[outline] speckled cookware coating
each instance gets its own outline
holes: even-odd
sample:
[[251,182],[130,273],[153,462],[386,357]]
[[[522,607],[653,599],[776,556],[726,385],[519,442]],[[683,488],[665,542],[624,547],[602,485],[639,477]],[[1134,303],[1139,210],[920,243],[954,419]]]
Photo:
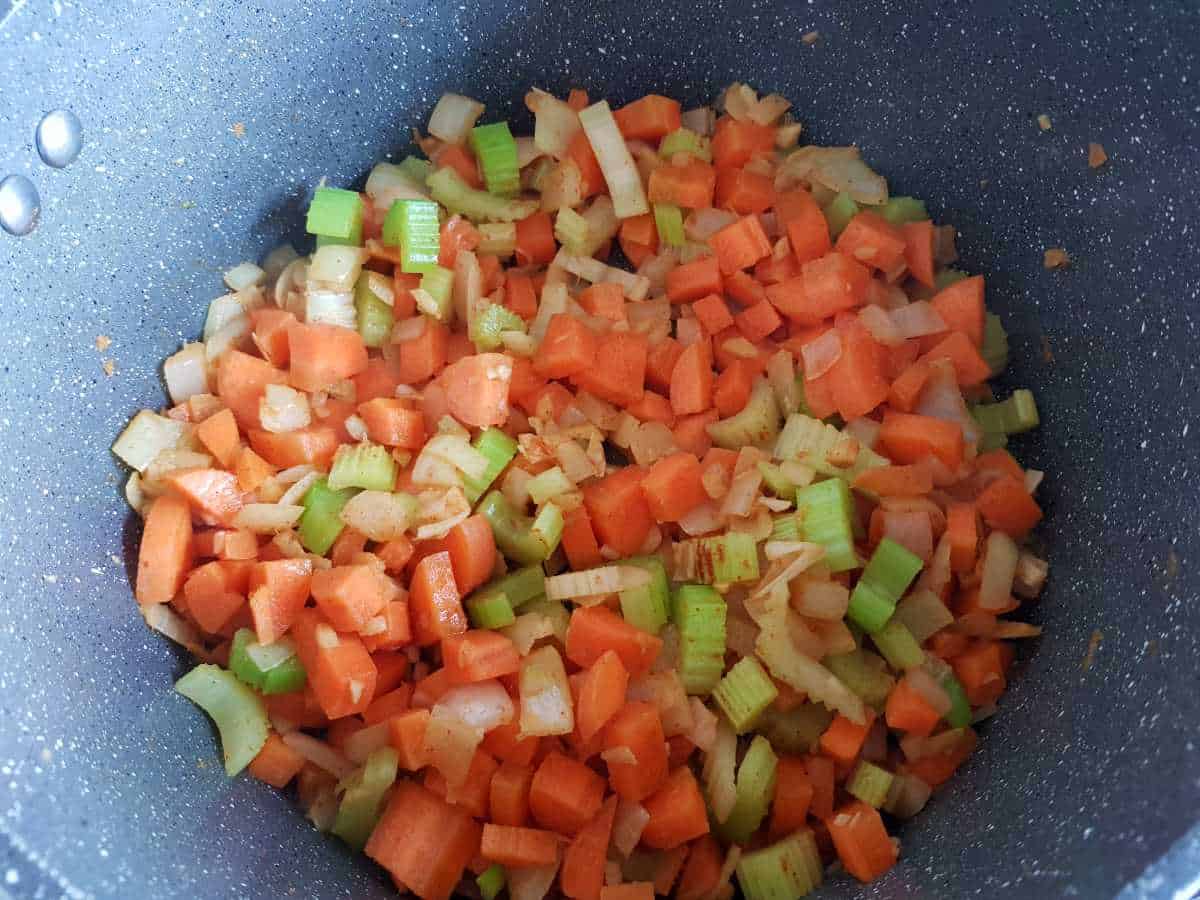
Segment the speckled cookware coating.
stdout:
[[[837,878],[821,897],[1086,897],[1169,896],[1200,873],[1195,841],[1185,837],[1200,807],[1200,655],[1197,341],[1200,28],[1194,4],[742,3],[440,4],[413,2],[104,2],[0,0],[0,174],[26,173],[43,194],[42,224],[29,238],[0,237],[0,872],[0,895],[117,897],[386,897],[393,892],[373,867],[313,831],[281,795],[247,778],[226,779],[205,717],[170,689],[186,660],[145,629],[131,602],[125,555],[135,532],[107,446],[134,410],[162,402],[157,362],[198,331],[223,269],[300,235],[301,215],[316,179],[358,185],[374,159],[406,150],[408,125],[423,122],[442,90],[461,90],[489,102],[489,117],[508,116],[531,83],[560,92],[573,84],[621,102],[652,89],[698,102],[735,78],[790,96],[814,142],[857,143],[898,192],[924,197],[937,218],[959,226],[963,266],[988,275],[989,301],[1012,333],[1012,363],[1003,385],[1036,387],[1044,426],[1014,448],[1031,465],[1049,472],[1041,493],[1049,518],[1038,534],[1053,563],[1051,586],[1030,614],[1048,633],[1028,648],[978,754],[920,818],[902,829],[902,863],[870,889]],[[38,163],[32,137],[40,115],[59,106],[76,111],[86,131],[82,157],[62,171]],[[1068,271],[1044,272],[1041,252],[1062,245],[1075,260]],[[1101,141],[1112,161],[1095,173],[1085,163],[1086,142]],[[1082,665],[1093,631],[1102,635],[1089,670]]]

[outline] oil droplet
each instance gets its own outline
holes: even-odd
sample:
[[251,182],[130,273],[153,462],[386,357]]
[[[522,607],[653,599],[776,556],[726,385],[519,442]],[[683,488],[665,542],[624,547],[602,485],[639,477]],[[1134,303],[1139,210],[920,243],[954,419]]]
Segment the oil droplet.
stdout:
[[21,175],[10,175],[0,181],[0,227],[12,235],[20,236],[28,234],[36,227],[40,210],[40,198],[36,188],[29,179]]
[[47,165],[57,168],[62,168],[68,165],[78,157],[82,147],[82,126],[80,121],[70,110],[58,109],[47,114],[38,125],[36,131],[36,142],[39,154]]

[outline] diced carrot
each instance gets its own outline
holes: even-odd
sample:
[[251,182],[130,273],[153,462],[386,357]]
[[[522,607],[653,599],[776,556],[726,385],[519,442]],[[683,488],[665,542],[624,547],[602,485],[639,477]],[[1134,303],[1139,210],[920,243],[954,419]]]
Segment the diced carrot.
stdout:
[[775,210],[780,227],[787,234],[792,251],[800,264],[826,255],[832,248],[828,224],[820,207],[808,191],[798,188],[777,194],[775,201]]
[[928,362],[918,359],[898,375],[892,382],[889,393],[889,404],[902,412],[911,412],[917,404],[920,394],[933,371]]
[[558,862],[559,837],[551,831],[489,823],[484,823],[480,852],[488,861],[512,868],[546,866]]
[[647,340],[644,335],[634,332],[613,331],[600,337],[597,343],[595,358],[604,361],[602,365],[578,372],[572,378],[572,382],[579,387],[607,401],[621,406],[639,401],[644,391],[648,350]]
[[638,244],[644,245],[657,250],[659,239],[654,218],[650,212],[642,215],[632,217],[622,220],[620,227],[620,233],[621,237]]
[[480,267],[482,279],[482,289],[485,295],[489,295],[502,286],[504,282],[504,274],[500,258],[493,254],[481,253],[476,256]]
[[713,383],[712,360],[706,344],[698,343],[685,347],[672,371],[670,391],[671,406],[677,416],[692,414],[702,412],[712,406]]
[[[656,893],[670,894],[669,886],[664,890],[658,891],[658,879],[654,882],[629,882],[613,885],[605,885],[600,891],[599,900],[654,900]],[[682,858],[669,854],[663,858],[670,858],[682,864]]]
[[306,689],[285,694],[268,695],[264,698],[269,714],[273,720],[284,720],[302,728],[325,728],[329,723],[310,687]]
[[565,652],[568,659],[582,667],[590,667],[609,649],[618,655],[629,674],[636,677],[649,671],[662,647],[662,640],[627,623],[621,616],[604,606],[577,608],[571,617],[566,637]]
[[690,844],[687,859],[676,889],[675,900],[702,900],[713,895],[719,884],[719,879],[723,868],[724,854],[720,845],[713,836],[705,834]]
[[521,737],[518,723],[514,721],[506,725],[497,726],[486,734],[482,745],[484,749],[500,760],[526,766],[530,765],[537,756],[542,740],[537,736]]
[[234,474],[216,469],[195,468],[177,470],[166,477],[165,482],[187,500],[193,509],[202,517],[222,525],[230,526],[242,507],[240,487]]
[[[413,689],[412,685],[406,683],[395,689],[383,694],[379,694],[373,699],[371,705],[363,712],[363,718],[367,725],[379,724],[409,711]],[[371,659],[377,660],[374,654]]]
[[720,263],[715,256],[704,256],[670,270],[666,276],[666,293],[671,303],[675,304],[695,301],[711,293],[723,293],[723,285]]
[[404,570],[413,554],[413,545],[407,537],[402,536],[377,546],[375,550],[376,555],[383,561],[386,571],[390,574],[397,574]]
[[398,885],[411,891],[423,900],[449,900],[468,863],[480,848],[481,828],[466,810],[449,804],[415,782],[401,781],[396,785],[386,808],[365,847],[365,854],[386,868]]
[[969,572],[974,568],[979,540],[978,513],[973,504],[964,502],[951,502],[946,509],[947,523],[946,532],[950,542],[950,561],[952,570],[957,573]]
[[414,636],[419,646],[427,646],[454,634],[462,633],[467,630],[467,623],[455,579],[449,552],[441,551],[427,556],[418,563],[413,571],[409,597],[410,613]]
[[529,415],[556,422],[573,402],[574,398],[568,389],[556,382],[552,382],[543,386],[519,404]]
[[674,204],[687,209],[704,209],[712,206],[716,183],[716,170],[705,162],[693,161],[682,165],[663,165],[655,168],[648,179],[647,194],[650,202]]
[[683,350],[682,346],[674,337],[668,337],[649,348],[647,360],[646,377],[647,384],[656,390],[663,392],[669,392],[671,374],[677,361]]
[[589,667],[580,674],[579,694],[575,712],[577,727],[583,740],[590,742],[624,704],[628,677],[627,671],[619,656],[610,650],[604,653]]
[[139,550],[135,597],[141,605],[166,603],[173,599],[179,591],[191,562],[193,532],[189,504],[181,497],[167,493],[153,501],[146,516]]
[[620,285],[612,282],[602,282],[590,286],[580,293],[578,300],[583,309],[591,315],[609,319],[616,322],[626,321],[625,302],[623,291]]
[[[777,307],[789,317],[808,324],[818,324],[824,319],[841,311],[851,309],[863,303],[870,280],[869,270],[856,261],[836,252],[831,252],[822,257],[803,263],[800,276],[803,290],[804,306],[798,315],[793,309],[786,310],[777,303]],[[776,302],[769,287],[767,291],[768,299]]]
[[496,547],[492,529],[486,518],[481,515],[474,515],[456,525],[446,536],[446,549],[450,554],[456,582],[460,594],[465,595],[489,579],[495,567]]
[[990,367],[981,354],[978,348],[966,333],[955,330],[945,337],[920,358],[927,362],[942,358],[948,358],[953,365],[957,382],[962,387],[971,387],[984,383],[991,375]]
[[410,669],[410,662],[404,653],[392,650],[384,650],[372,653],[372,659],[377,669],[377,694],[384,694],[394,691],[402,684]]
[[891,272],[904,261],[906,245],[902,231],[875,212],[865,209],[855,215],[845,227],[836,242],[835,247],[841,253],[862,264],[886,273]]
[[676,417],[669,400],[665,397],[653,391],[647,390],[639,401],[626,405],[626,411],[635,418],[642,422],[661,422],[669,428],[674,426]]
[[334,566],[348,566],[352,564],[352,560],[358,554],[365,551],[367,540],[365,535],[350,527],[344,527],[329,550],[328,557]]
[[949,661],[965,650],[969,644],[969,638],[964,634],[947,630],[942,630],[930,637],[926,644],[927,650],[932,654],[944,660]]
[[530,766],[504,761],[492,776],[489,795],[489,810],[492,821],[499,825],[522,826],[527,823],[529,816],[529,796],[534,772]]
[[249,574],[254,564],[244,561],[214,561],[198,567],[191,572],[183,585],[183,592],[187,602],[188,612],[205,632],[216,633],[245,605]]
[[569,143],[563,159],[573,161],[579,169],[582,179],[585,198],[604,192],[606,188],[606,183],[597,158],[585,132],[581,130],[574,135]]
[[[411,293],[419,287],[421,276],[417,274],[404,273],[399,265],[395,265],[393,272],[393,301],[392,305],[394,320],[401,321],[412,317],[416,312],[415,294]],[[368,399],[360,390],[359,395],[360,400]]]
[[305,668],[308,680],[325,714],[332,719],[360,713],[369,706],[374,696],[377,673],[373,662],[360,639],[355,635],[335,632],[315,609],[301,610],[294,623],[292,633],[296,641],[298,655]]
[[777,284],[800,276],[802,272],[802,267],[793,254],[785,254],[777,256],[773,254],[760,260],[754,267],[753,276],[757,281],[764,285]]
[[865,803],[854,801],[839,808],[826,823],[838,855],[845,870],[862,882],[869,882],[880,876],[895,864],[897,857],[897,850],[888,834],[878,811]]
[[958,281],[940,291],[932,298],[931,303],[946,323],[949,330],[965,333],[976,347],[982,347],[986,308],[984,300],[984,279],[981,274]]
[[520,666],[520,655],[512,641],[504,635],[494,631],[474,630],[463,633],[447,636],[441,643],[443,664],[451,681],[460,684],[472,683],[496,678],[516,672]]
[[195,432],[197,438],[214,457],[226,468],[231,468],[235,465],[241,448],[236,420],[232,411],[226,407],[196,425]]
[[743,409],[748,400],[752,389],[754,375],[750,366],[740,359],[728,366],[716,377],[713,393],[713,402],[719,415],[723,418],[733,415]]
[[774,203],[774,183],[771,178],[763,174],[739,168],[726,168],[718,171],[714,202],[715,207],[730,210],[741,215],[765,213]]
[[626,748],[634,754],[635,762],[624,762],[613,759],[608,762],[609,779],[616,793],[628,801],[639,802],[654,793],[665,781],[668,773],[668,759],[662,723],[658,709],[651,703],[640,701],[628,703],[615,714],[605,729],[604,743],[607,750]]
[[425,441],[424,419],[421,411],[408,407],[405,402],[398,399],[379,397],[360,404],[357,408],[357,413],[364,423],[371,440],[380,444],[414,450],[422,448]]
[[771,254],[772,248],[757,215],[747,215],[717,232],[710,237],[708,242],[717,257],[722,275],[727,275],[739,270],[745,269]]
[[889,386],[880,366],[880,346],[856,316],[839,317],[837,328],[842,343],[842,353],[827,374],[833,400],[843,418],[848,421],[868,414],[887,399]]
[[669,774],[660,788],[642,804],[650,815],[642,834],[642,844],[655,849],[670,849],[708,833],[709,827],[707,812],[704,800],[694,776],[688,766],[680,766]]
[[564,378],[596,365],[596,337],[581,321],[565,313],[560,313],[551,317],[546,333],[533,359],[534,370],[544,378]]
[[378,650],[396,649],[408,645],[412,639],[411,622],[407,600],[389,600],[380,615],[384,621],[384,630],[363,636],[364,646],[373,654]]
[[340,380],[354,377],[366,368],[368,356],[362,338],[357,331],[340,326],[324,324],[294,324],[287,331],[290,355],[289,380],[294,387],[307,391],[320,390]]
[[401,383],[409,385],[423,383],[438,373],[446,364],[450,332],[446,326],[435,320],[427,318],[424,330],[419,336],[397,343],[398,373]]
[[476,161],[471,153],[463,144],[447,144],[442,145],[433,155],[432,160],[437,169],[451,168],[472,188],[481,189],[485,186],[479,173]]
[[771,303],[766,301],[764,296],[764,302],[758,303],[735,316],[735,322],[738,329],[747,340],[756,343],[766,339],[783,325],[783,321]]
[[976,506],[985,521],[990,527],[1004,532],[1015,538],[1024,537],[1042,518],[1042,510],[1027,490],[1023,480],[1005,476],[991,482],[976,499]]
[[[492,425],[504,425],[509,414],[508,403],[511,368],[510,357],[500,353],[481,353],[466,356],[448,365],[438,378],[438,382],[445,392],[448,403],[448,410],[457,420],[470,427],[485,428]],[[425,402],[425,414],[429,414],[428,391]]]
[[599,810],[586,825],[581,828],[568,846],[564,855],[560,877],[560,884],[563,894],[573,900],[599,900],[603,890],[606,860],[618,801],[616,796],[612,796],[600,806]]
[[491,781],[500,764],[480,748],[473,755],[463,784],[451,791],[442,772],[435,767],[428,768],[423,779],[424,785],[438,795],[443,796],[452,803],[465,809],[477,818],[485,819],[489,816],[490,787]]
[[529,797],[530,809],[534,820],[544,827],[565,834],[574,835],[584,828],[601,809],[605,784],[602,778],[584,764],[557,752],[551,752],[542,762],[534,774]]
[[961,427],[957,424],[926,416],[890,411],[885,413],[878,440],[885,453],[898,463],[917,463],[929,456],[935,456],[952,471],[962,463],[964,439]]
[[[439,237],[439,250],[438,265],[453,270],[460,251],[474,251],[481,243],[482,235],[470,222],[458,215],[453,215],[441,227]],[[475,165],[473,159],[469,164],[472,178],[477,178]],[[464,174],[464,179],[469,181]]]
[[281,469],[302,465],[312,465],[320,469],[328,469],[339,444],[338,434],[333,428],[324,426],[312,426],[283,433],[276,433],[253,429],[247,432],[252,449],[270,464]]
[[602,561],[597,540],[586,507],[578,506],[566,513],[561,543],[571,568],[575,570],[580,570],[600,565]]
[[588,92],[585,90],[577,88],[572,88],[569,92],[566,101],[567,105],[577,112],[587,107],[590,103]]
[[884,375],[890,380],[897,378],[916,362],[920,355],[921,347],[920,339],[913,338],[904,341],[894,346],[884,346],[885,363],[884,368]]
[[708,409],[703,412],[679,418],[672,432],[675,444],[680,450],[702,457],[712,447],[711,438],[707,430],[707,426],[717,421],[718,415],[716,409]]
[[907,773],[917,776],[932,787],[936,787],[946,782],[975,749],[979,740],[974,731],[967,729],[962,740],[955,748],[943,753],[933,754],[905,762],[901,768]]
[[510,270],[505,274],[505,306],[526,321],[533,319],[537,311],[537,300],[534,292],[532,279],[527,275]]
[[267,479],[275,474],[275,468],[250,448],[243,446],[238,453],[235,470],[241,489],[246,492],[254,491]]
[[289,630],[308,598],[312,574],[312,562],[307,559],[282,559],[256,563],[250,570],[247,588],[256,634],[260,643],[271,643],[279,639]]
[[804,759],[796,756],[780,755],[777,762],[775,787],[771,807],[771,816],[769,828],[770,840],[777,840],[805,827],[814,792]]
[[424,747],[426,726],[431,714],[428,709],[413,709],[389,719],[390,741],[391,746],[396,749],[400,759],[400,768],[414,772],[419,770],[428,764]]
[[273,366],[285,367],[289,364],[290,353],[287,335],[287,329],[298,321],[295,315],[289,311],[272,306],[264,306],[249,312],[252,330],[252,338],[255,345],[264,358]]
[[724,300],[718,294],[710,294],[692,303],[692,309],[700,323],[708,334],[713,335],[733,325],[734,320]]
[[583,487],[584,503],[597,538],[617,552],[622,557],[633,555],[640,549],[655,522],[641,488],[641,482],[646,470],[636,466],[627,466],[598,481],[587,484]]
[[892,465],[865,470],[854,479],[853,486],[860,490],[869,492],[882,497],[891,496],[922,496],[929,493],[933,487],[932,479],[928,468],[920,465]]
[[681,127],[681,106],[677,100],[655,94],[649,94],[640,99],[615,110],[613,115],[622,134],[628,140],[632,139],[653,141],[658,140]]
[[282,740],[278,734],[271,732],[262,748],[249,765],[248,770],[251,775],[260,780],[277,788],[283,788],[295,777],[304,766],[305,758]]
[[316,571],[311,578],[311,592],[317,606],[337,631],[359,631],[373,618],[382,612],[395,588],[390,581],[369,566],[363,565],[347,565]]
[[557,251],[553,233],[553,222],[548,212],[539,211],[516,223],[516,259],[519,265],[546,265],[552,261]]
[[260,427],[259,405],[267,384],[287,384],[288,375],[264,360],[232,349],[222,355],[217,365],[217,395],[233,413],[243,428]]
[[937,710],[927,701],[923,695],[913,688],[908,678],[902,678],[888,695],[885,712],[885,718],[889,728],[904,731],[912,735],[929,736],[942,718]]
[[1025,473],[1021,466],[1009,452],[1002,447],[979,454],[973,462],[974,467],[977,472],[994,471],[1022,482],[1024,481]]
[[906,244],[904,256],[907,267],[914,278],[923,285],[930,288],[934,287],[934,260],[933,256],[934,234],[934,226],[931,221],[907,222],[900,227]]
[[753,158],[772,155],[775,150],[775,128],[758,124],[749,120],[738,120],[726,114],[717,120],[711,147],[715,165],[719,168],[743,166]]
[[702,469],[696,456],[686,452],[678,452],[664,457],[653,464],[642,481],[641,486],[652,516],[658,522],[677,522],[690,511],[709,499],[702,483]]
[[870,729],[874,716],[869,713],[865,724],[859,724],[840,714],[837,715],[820,738],[821,751],[841,764],[849,764],[857,757]]

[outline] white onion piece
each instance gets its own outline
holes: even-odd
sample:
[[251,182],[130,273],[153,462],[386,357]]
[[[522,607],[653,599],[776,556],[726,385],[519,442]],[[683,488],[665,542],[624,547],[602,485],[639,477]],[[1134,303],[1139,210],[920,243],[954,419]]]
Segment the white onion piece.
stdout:
[[705,241],[724,228],[738,221],[737,215],[729,211],[715,208],[697,209],[689,214],[684,224],[685,235],[691,240],[699,242]]
[[843,432],[852,436],[859,442],[860,446],[871,448],[876,444],[881,427],[881,422],[865,417],[859,417],[846,423]]
[[687,535],[692,536],[704,535],[717,530],[725,524],[725,518],[720,512],[718,505],[713,502],[706,502],[692,509],[679,520],[679,526]]
[[413,525],[413,514],[415,505],[412,498],[383,491],[362,491],[353,497],[341,510],[340,517],[343,522],[374,541],[387,541],[399,538]]
[[579,112],[579,120],[594,152],[609,189],[617,216],[622,219],[649,213],[649,206],[638,170],[607,102],[600,101]]
[[308,271],[309,282],[317,282],[339,291],[350,291],[356,282],[366,258],[366,251],[357,247],[341,245],[326,245],[317,249],[314,253]]
[[1004,532],[996,530],[991,532],[985,542],[979,590],[979,606],[985,610],[1000,610],[1009,605],[1020,553],[1014,541]]
[[483,113],[485,108],[483,104],[471,98],[455,93],[445,93],[439,99],[430,117],[427,128],[430,135],[452,144],[460,144],[465,141],[471,129]]
[[286,433],[307,427],[311,422],[311,411],[307,395],[291,387],[284,385],[271,384],[266,386],[259,404],[259,417],[263,430],[274,433]]
[[651,577],[649,572],[636,566],[604,566],[596,568],[552,576],[545,579],[545,591],[547,599],[560,600],[622,591],[644,586],[650,583]]
[[176,613],[166,604],[157,604],[139,605],[139,609],[148,627],[183,647],[201,660],[208,660],[209,656],[204,647],[201,634],[191,623]]
[[891,321],[903,338],[912,338],[941,333],[947,330],[947,323],[929,301],[919,300],[892,310],[890,314]]
[[169,394],[173,403],[178,404],[186,401],[194,395],[209,393],[208,369],[205,345],[201,343],[188,343],[179,351],[166,359],[164,363],[164,376]]
[[968,411],[957,383],[952,365],[945,358],[931,362],[932,372],[921,392],[914,412],[958,424],[962,427],[965,441],[972,443],[977,442],[980,436],[978,425]]
[[251,262],[244,262],[224,273],[223,279],[226,285],[233,291],[241,291],[253,287],[260,286],[265,280],[266,274],[263,269]]
[[304,321],[309,324],[329,324],[352,329],[356,328],[357,319],[353,296],[348,290],[342,291],[311,288],[306,291],[304,299]]
[[716,118],[714,110],[710,107],[706,106],[684,111],[681,116],[681,126],[703,136],[708,136],[713,133]]
[[612,845],[622,857],[628,858],[639,842],[644,829],[650,818],[649,812],[639,803],[623,800],[619,800],[612,828]]
[[352,761],[361,765],[365,763],[370,754],[376,750],[389,745],[390,741],[390,724],[388,719],[361,729],[348,737],[345,741],[343,748],[346,757]]
[[298,731],[294,731],[283,736],[282,741],[310,762],[341,780],[356,770],[354,764],[342,754],[324,742]]
[[283,506],[289,506],[300,505],[303,498],[308,491],[320,478],[320,474],[314,471],[307,474],[290,486],[278,500],[276,505]]
[[648,466],[677,450],[672,431],[662,422],[651,421],[643,423],[631,437],[629,448],[637,465]]
[[234,527],[260,534],[272,534],[284,531],[296,525],[304,511],[304,506],[285,506],[273,503],[252,503],[243,505],[234,519]]
[[703,752],[707,752],[715,742],[719,718],[710,711],[698,697],[692,696],[689,701],[692,715],[692,728],[685,736],[698,748]]
[[791,604],[793,609],[800,614],[808,617],[826,621],[840,621],[845,615],[849,601],[849,589],[837,582],[829,581],[806,580],[801,583],[793,586]]
[[721,515],[745,517],[752,513],[755,499],[762,482],[762,473],[755,468],[735,476],[723,498],[720,510]]
[[268,285],[274,284],[285,269],[300,257],[292,245],[285,243],[273,249],[263,260],[261,267],[264,273],[264,283]]
[[952,701],[948,694],[933,676],[922,668],[910,669],[905,676],[911,688],[924,699],[939,716],[943,716],[951,709]]
[[836,329],[830,329],[819,337],[801,346],[801,354],[803,359],[805,380],[809,381],[817,379],[828,372],[838,361],[842,354],[842,344],[840,336]]
[[535,149],[541,153],[558,158],[564,155],[573,137],[581,128],[578,113],[565,102],[542,90],[535,88],[525,95],[525,105],[534,116],[534,134],[532,140]]
[[516,712],[511,697],[498,681],[489,680],[452,688],[439,698],[434,710],[434,715],[447,715],[455,717],[469,726],[486,732],[496,727],[510,723]]
[[887,346],[893,347],[902,344],[905,338],[900,332],[888,312],[879,306],[871,305],[866,305],[859,310],[859,318],[866,328],[877,341]]

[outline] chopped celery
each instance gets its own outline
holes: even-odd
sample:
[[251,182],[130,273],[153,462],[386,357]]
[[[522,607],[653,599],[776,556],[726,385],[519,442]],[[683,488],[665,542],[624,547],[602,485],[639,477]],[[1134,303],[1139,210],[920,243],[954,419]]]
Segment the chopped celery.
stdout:
[[760,575],[757,548],[752,535],[742,532],[729,532],[719,535],[692,539],[676,543],[677,565],[691,577],[705,584],[729,584],[756,580]]
[[828,223],[831,236],[835,240],[850,221],[860,211],[860,207],[848,193],[843,192],[838,194],[824,209],[825,216]]
[[515,196],[520,191],[520,175],[516,142],[506,121],[473,127],[470,134],[470,141],[488,191],[492,194],[507,197]]
[[472,594],[472,599],[486,599],[497,596],[504,596],[512,609],[519,609],[528,603],[544,596],[545,573],[540,565],[532,564],[512,571],[503,576],[484,585]]
[[351,490],[333,490],[328,485],[326,479],[322,478],[312,484],[301,501],[305,509],[299,520],[298,529],[299,539],[306,550],[319,555],[325,555],[345,526],[339,514],[355,492]]
[[295,645],[287,638],[282,638],[268,645],[259,644],[254,631],[247,627],[236,630],[230,649],[229,668],[241,680],[265,694],[291,693],[304,687],[307,673],[297,657]]
[[437,204],[431,201],[410,199],[400,199],[393,203],[384,220],[382,230],[382,240],[384,244],[400,247],[401,253],[401,271],[405,273],[424,273],[437,266],[440,247],[440,228]]
[[590,255],[585,252],[589,243],[589,224],[584,217],[569,207],[563,207],[556,215],[554,227],[554,237],[571,255]]
[[378,348],[389,342],[394,320],[392,307],[377,296],[371,287],[372,276],[379,277],[377,273],[364,271],[356,283],[354,295],[358,330],[366,347]]
[[344,239],[323,235],[317,235],[315,243],[316,250],[328,246],[361,246],[362,242],[361,232],[361,228],[349,238]]
[[747,853],[743,853],[736,866],[737,880],[745,900],[796,900],[810,893],[821,884],[824,872],[821,857],[812,831],[806,828],[795,832],[773,845]]
[[981,354],[988,365],[993,376],[997,375],[1007,367],[1009,348],[1007,333],[998,315],[988,312],[985,317],[984,333]]
[[369,490],[390,492],[394,488],[396,475],[395,461],[387,447],[364,442],[356,445],[341,445],[335,455],[327,479],[329,487],[334,490],[355,487]]
[[979,439],[977,449],[981,453],[993,450],[1006,448],[1008,442],[1008,438],[1006,434],[983,430]]
[[454,276],[451,270],[436,265],[422,274],[419,289],[427,295],[431,302],[427,308],[418,302],[418,306],[421,312],[431,316],[441,322],[448,322],[452,315],[453,310],[451,302]]
[[926,220],[930,218],[923,201],[916,198],[905,196],[892,196],[883,206],[875,208],[877,212],[885,219],[895,225]]
[[872,634],[872,640],[883,656],[895,670],[904,671],[918,667],[924,662],[925,654],[907,627],[893,616],[884,627]]
[[651,580],[648,584],[618,592],[622,613],[626,621],[638,628],[656,635],[668,621],[669,583],[665,567],[659,557],[649,556],[626,559],[622,564],[638,567],[650,573]]
[[741,411],[732,416],[706,426],[709,435],[716,446],[736,450],[747,445],[753,445],[770,450],[779,435],[781,413],[774,392],[765,378],[759,377],[754,383],[750,397]]
[[867,633],[873,633],[881,629],[891,617],[898,601],[923,565],[922,560],[901,545],[889,538],[882,538],[851,596],[847,616]]
[[886,662],[874,653],[860,649],[852,652],[827,656],[823,661],[824,665],[849,689],[868,705],[877,708],[881,707],[894,685],[895,679],[888,673]]
[[767,709],[755,730],[765,735],[778,750],[788,753],[804,753],[815,749],[821,736],[833,720],[833,712],[821,703],[807,702],[794,709],[784,712]]
[[976,404],[971,409],[972,416],[985,432],[1008,435],[1027,431],[1038,426],[1040,421],[1035,399],[1031,391],[1024,389],[1018,389],[1006,400],[996,403]]
[[667,203],[654,203],[652,207],[656,229],[661,242],[669,246],[680,247],[685,243],[685,237],[682,212],[678,205]]
[[778,695],[778,689],[757,660],[753,657],[748,656],[743,658],[726,673],[713,691],[713,698],[724,712],[737,733],[744,733],[754,728],[760,716]]
[[543,506],[531,524],[530,531],[531,535],[545,546],[547,556],[553,553],[559,545],[565,525],[565,518],[561,509],[557,504],[550,502]]
[[476,883],[483,900],[494,900],[504,888],[506,881],[505,869],[500,864],[494,864],[476,878]]
[[962,728],[971,724],[972,715],[969,702],[962,684],[952,672],[947,672],[940,680],[941,687],[945,690],[951,700],[951,707],[944,717],[947,723],[953,728]]
[[483,476],[477,479],[464,475],[463,479],[466,496],[471,503],[476,502],[514,458],[518,448],[516,441],[508,435],[493,426],[478,434],[473,443],[474,448],[487,458],[488,466]]
[[211,664],[202,664],[193,669],[175,683],[175,690],[205,711],[217,727],[220,736],[226,771],[229,776],[236,775],[252,761],[266,742],[270,730],[265,706],[261,698],[239,680],[233,673]]
[[773,541],[797,541],[801,540],[800,522],[795,512],[786,512],[778,515],[773,518],[772,532],[769,539]]
[[428,178],[426,183],[432,197],[453,213],[461,214],[474,221],[490,221],[513,222],[527,218],[538,210],[538,201],[503,198],[468,186],[452,168],[446,167],[436,171]]
[[712,157],[709,139],[695,132],[685,128],[681,128],[666,135],[662,140],[659,147],[659,155],[664,159],[669,159],[677,153],[686,153],[703,162],[711,162]]
[[515,251],[516,239],[516,223],[484,223],[477,227],[481,238],[477,249],[477,253],[494,255],[502,259],[512,257]]
[[938,631],[953,623],[954,616],[936,594],[928,590],[915,590],[906,595],[899,603],[893,617],[893,621],[904,624],[917,642],[922,643]]
[[524,332],[527,324],[515,313],[505,307],[498,304],[487,302],[476,314],[469,326],[469,337],[479,351],[494,351],[502,346],[501,333],[508,331]]
[[407,179],[419,185],[424,185],[433,168],[432,163],[428,160],[422,159],[412,156],[407,156],[396,166]]
[[708,694],[719,681],[723,671],[726,639],[725,626],[727,608],[724,600],[716,590],[705,585],[683,584],[676,589],[672,601],[672,619],[680,634],[680,678],[689,694]]
[[473,595],[466,602],[466,611],[473,627],[492,630],[508,626],[514,623],[516,618],[514,610],[506,594],[502,592],[488,595]]
[[517,512],[500,491],[491,491],[481,502],[478,512],[484,516],[492,527],[497,546],[506,557],[524,565],[543,562],[556,547],[562,531],[563,521],[561,510],[554,503],[548,503],[534,520]]
[[934,283],[935,291],[940,291],[958,282],[970,277],[968,273],[960,270],[949,268],[945,268],[938,271],[935,276]]
[[308,233],[355,245],[362,244],[362,234],[364,207],[361,196],[357,192],[335,188],[318,188],[315,192],[307,213],[306,228]]
[[850,466],[837,466],[828,461],[829,454],[844,438],[843,433],[836,427],[801,413],[794,413],[789,417],[775,446],[775,456],[782,460],[794,459],[824,475],[843,479],[851,482],[866,470],[889,465],[886,459],[868,447],[860,446],[854,461]]
[[849,779],[846,788],[850,794],[865,803],[878,809],[882,806],[888,795],[893,779],[893,774],[866,760],[861,760]]
[[760,825],[765,817],[774,793],[777,768],[777,757],[768,740],[760,735],[755,735],[738,768],[736,782],[736,799],[733,808],[725,822],[717,830],[723,838],[732,843],[745,844]]
[[771,493],[792,503],[797,486],[786,477],[778,465],[764,461],[759,461],[756,466],[763,477],[763,482]]
[[343,781],[344,790],[338,809],[332,832],[354,848],[360,850],[364,847],[381,814],[386,793],[393,785],[398,774],[399,757],[397,751],[388,745],[371,752],[362,767]]
[[822,545],[825,549],[824,561],[833,573],[857,568],[860,563],[854,548],[853,528],[851,520],[854,513],[853,501],[846,482],[836,477],[825,481],[817,482],[800,489],[797,493],[796,504],[801,516],[801,530],[804,540]]

